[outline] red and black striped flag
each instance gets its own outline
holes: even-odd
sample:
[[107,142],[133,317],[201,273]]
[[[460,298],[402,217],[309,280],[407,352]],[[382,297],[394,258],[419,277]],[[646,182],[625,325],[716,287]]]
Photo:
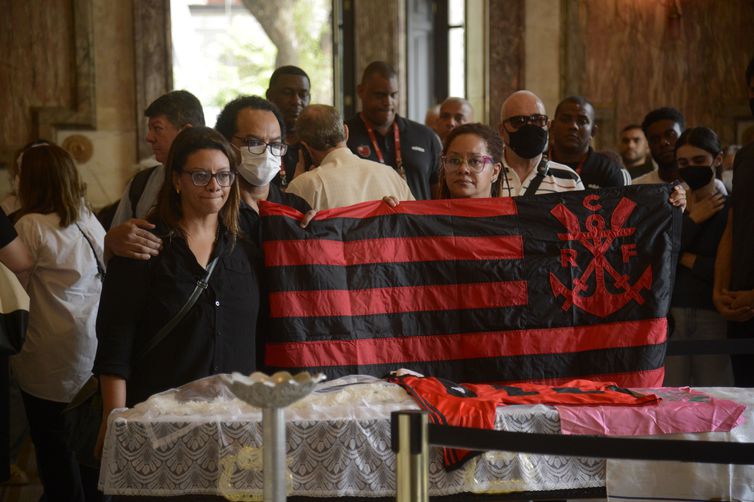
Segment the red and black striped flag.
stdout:
[[579,378],[614,382],[625,387],[656,386],[662,383],[666,336],[666,316],[670,302],[680,227],[679,212],[668,205],[669,188],[661,185],[639,186],[528,197],[405,202],[392,209],[380,200],[320,212],[305,230],[299,227],[300,213],[288,207],[266,203],[261,208],[270,316],[264,362],[273,369],[322,371],[330,378],[356,373],[382,376],[398,368],[408,368],[425,374],[462,382],[530,382],[556,383]]

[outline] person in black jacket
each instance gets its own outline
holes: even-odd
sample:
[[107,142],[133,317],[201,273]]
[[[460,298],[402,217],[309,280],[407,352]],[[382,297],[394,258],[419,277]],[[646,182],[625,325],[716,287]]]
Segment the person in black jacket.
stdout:
[[[727,222],[727,197],[718,190],[715,181],[715,171],[722,161],[722,148],[716,132],[704,127],[694,127],[686,130],[678,139],[675,145],[675,154],[680,179],[688,185],[687,200],[687,210],[683,215],[683,223],[681,249],[671,305],[671,314],[674,321],[674,329],[671,335],[674,340],[703,339],[724,339],[726,335],[726,321],[715,309],[712,296],[715,258],[718,246]],[[670,356],[666,362],[665,386],[731,386],[733,381],[729,355]]]

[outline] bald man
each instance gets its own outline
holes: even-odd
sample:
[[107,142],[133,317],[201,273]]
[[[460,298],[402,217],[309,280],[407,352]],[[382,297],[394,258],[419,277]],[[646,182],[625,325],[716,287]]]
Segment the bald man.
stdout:
[[449,97],[440,105],[439,116],[437,120],[435,129],[444,144],[444,142],[449,132],[456,127],[463,124],[469,123],[474,121],[474,111],[472,106],[466,99],[455,97]]
[[501,108],[499,131],[505,146],[503,158],[504,175],[502,189],[504,195],[517,196],[561,192],[585,189],[577,173],[567,166],[542,158],[548,143],[548,132],[550,123],[543,103],[540,98],[530,91],[523,90],[512,93],[504,102]]

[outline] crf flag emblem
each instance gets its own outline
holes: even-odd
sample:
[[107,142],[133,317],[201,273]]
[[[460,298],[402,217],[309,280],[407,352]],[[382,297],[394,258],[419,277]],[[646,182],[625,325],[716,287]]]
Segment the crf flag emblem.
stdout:
[[[596,193],[583,198],[583,206],[592,213],[586,217],[583,230],[577,216],[562,203],[555,206],[550,213],[565,227],[566,232],[557,234],[560,241],[569,242],[570,246],[561,250],[561,264],[573,278],[573,289],[566,287],[556,274],[550,272],[549,281],[554,297],[564,297],[562,309],[567,310],[575,306],[598,317],[608,317],[632,301],[642,305],[645,300],[641,292],[652,287],[652,268],[649,264],[641,273],[639,279],[632,283],[630,276],[622,271],[635,268],[626,266],[637,254],[633,238],[636,228],[625,226],[637,204],[624,197],[620,199],[611,216],[609,226],[600,212],[603,208]],[[580,267],[577,259],[580,253],[588,253],[590,258],[585,269],[579,274]]]

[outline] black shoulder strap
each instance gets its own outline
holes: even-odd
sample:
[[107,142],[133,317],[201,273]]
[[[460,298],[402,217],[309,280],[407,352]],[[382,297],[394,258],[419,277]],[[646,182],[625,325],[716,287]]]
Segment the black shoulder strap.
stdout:
[[98,272],[97,276],[100,280],[104,280],[105,274],[105,267],[100,261],[93,244],[90,238],[83,230],[78,223],[75,223],[76,226],[80,231],[90,248],[96,263],[97,268]]
[[129,200],[131,204],[132,212],[132,217],[136,217],[136,210],[138,203],[140,200],[147,184],[152,174],[158,166],[153,166],[153,167],[140,171],[133,177],[129,191]]
[[543,156],[537,166],[537,173],[530,183],[523,195],[527,197],[530,196],[535,195],[544,178],[547,173],[548,169],[548,160]]
[[208,283],[219,257],[217,255],[208,265],[207,271],[204,277],[197,281],[195,288],[187,301],[174,317],[163,326],[159,331],[149,342],[135,360],[140,361],[151,351],[165,339],[165,338],[172,330],[183,318],[194,305],[203,291],[207,289]]

